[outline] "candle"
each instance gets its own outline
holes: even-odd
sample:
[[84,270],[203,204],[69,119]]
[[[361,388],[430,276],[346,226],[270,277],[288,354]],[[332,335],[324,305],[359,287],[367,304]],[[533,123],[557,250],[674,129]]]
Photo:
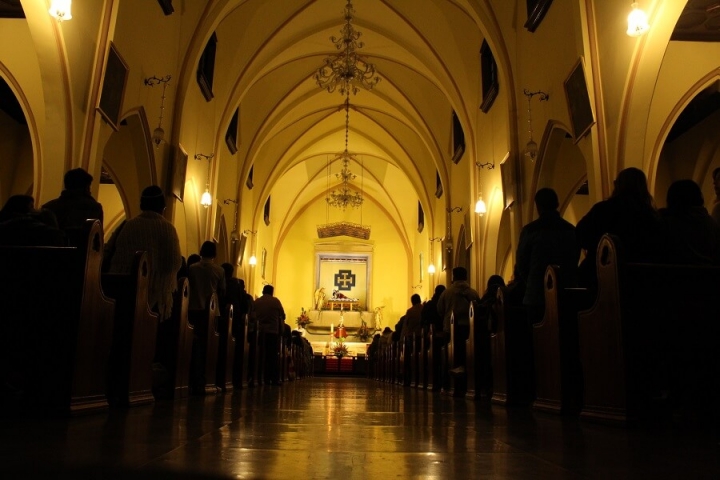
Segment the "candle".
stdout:
[[330,332],[332,335],[334,331],[333,327],[333,324],[331,323],[330,328]]

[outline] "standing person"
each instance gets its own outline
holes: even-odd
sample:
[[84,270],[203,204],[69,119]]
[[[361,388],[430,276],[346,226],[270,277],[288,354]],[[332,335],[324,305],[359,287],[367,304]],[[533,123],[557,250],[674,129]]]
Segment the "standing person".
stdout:
[[134,218],[123,222],[113,233],[105,248],[105,255],[111,255],[109,263],[109,273],[130,274],[136,251],[146,251],[148,255],[149,274],[148,303],[152,309],[158,313],[162,322],[171,316],[173,301],[172,293],[177,289],[177,275],[182,263],[179,240],[175,226],[162,216],[166,207],[164,193],[160,187],[154,185],[145,188],[142,192],[140,200],[141,213]]
[[189,307],[189,311],[204,311],[206,308],[206,304],[213,293],[216,293],[218,298],[221,303],[225,296],[226,287],[225,272],[223,268],[213,262],[217,255],[217,248],[215,243],[211,241],[205,241],[202,245],[200,251],[201,260],[193,264],[188,267],[188,276],[190,284]]
[[455,267],[452,271],[453,282],[439,297],[437,306],[438,312],[442,317],[445,343],[450,341],[450,327],[451,317],[454,317],[454,342],[453,346],[454,356],[454,364],[450,368],[465,366],[466,348],[466,341],[469,336],[469,312],[471,304],[475,303],[480,299],[477,291],[470,287],[467,278],[467,270],[463,267]]
[[720,225],[720,167],[714,169],[712,174],[714,191],[716,196],[711,212],[711,217]]
[[540,188],[534,198],[539,217],[522,228],[519,240],[514,271],[514,281],[524,284],[523,304],[527,309],[530,322],[535,323],[543,319],[545,302],[544,285],[544,276],[548,265],[555,264],[560,266],[567,286],[574,286],[576,282],[576,272],[580,254],[573,225],[563,219],[558,211],[559,203],[556,192],[550,188]]
[[405,321],[403,324],[402,335],[403,339],[405,337],[419,334],[421,330],[421,316],[423,308],[421,297],[417,294],[413,294],[411,297],[411,307],[406,312],[405,317]]
[[262,296],[255,301],[254,308],[260,334],[261,358],[260,366],[263,370],[264,374],[264,382],[274,385],[280,385],[279,372],[279,341],[283,328],[284,321],[286,317],[283,307],[280,300],[273,296],[275,288],[271,285],[264,285],[262,292]]
[[580,247],[585,250],[586,255],[579,267],[577,282],[592,289],[596,288],[596,260],[597,248],[602,235],[608,233],[618,236],[622,242],[622,247],[628,262],[656,262],[661,259],[664,247],[663,227],[647,185],[647,179],[643,171],[631,166],[621,171],[614,182],[614,189],[610,198],[596,203],[584,217],[577,223],[576,234]]
[[[194,329],[194,333],[191,363],[191,384],[195,392],[203,392],[207,381],[205,374],[205,366],[207,359],[207,341],[209,330],[207,311],[208,302],[213,294],[217,294],[218,301],[225,296],[225,272],[220,266],[213,263],[217,253],[216,243],[206,240],[202,245],[200,251],[200,260],[188,267],[189,293],[188,318]],[[221,341],[218,349],[224,348]],[[227,338],[223,337],[224,342],[227,342]]]
[[433,331],[433,336],[438,339],[441,335],[443,330],[443,317],[438,312],[437,303],[441,295],[446,289],[445,285],[436,285],[433,296],[424,305],[421,314],[421,318],[422,328],[424,328],[426,337],[429,335],[429,330],[432,325]]
[[225,273],[226,289],[225,297],[222,303],[226,305],[232,303],[234,310],[232,333],[236,340],[233,373],[233,383],[236,388],[242,388],[242,375],[244,356],[245,329],[244,329],[246,318],[252,310],[253,304],[252,296],[245,291],[245,284],[243,279],[234,278],[234,266],[228,262],[221,265]]
[[661,209],[660,214],[666,228],[668,236],[668,243],[669,263],[701,265],[720,265],[720,226],[708,213],[704,205],[704,200],[700,186],[691,179],[673,181],[668,190],[666,199],[668,208]]
[[102,205],[93,198],[90,191],[93,178],[88,172],[81,168],[76,168],[64,173],[64,188],[59,197],[44,204],[43,208],[50,210],[55,214],[60,229],[65,230],[72,228],[81,228],[87,219],[99,219],[102,225],[104,218]]

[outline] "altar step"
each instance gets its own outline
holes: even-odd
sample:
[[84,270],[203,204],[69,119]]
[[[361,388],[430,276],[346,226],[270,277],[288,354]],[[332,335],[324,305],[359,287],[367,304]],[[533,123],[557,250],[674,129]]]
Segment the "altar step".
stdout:
[[334,356],[318,355],[314,355],[314,374],[317,375],[365,376],[367,372],[367,359],[364,355],[352,356],[346,356],[339,358]]

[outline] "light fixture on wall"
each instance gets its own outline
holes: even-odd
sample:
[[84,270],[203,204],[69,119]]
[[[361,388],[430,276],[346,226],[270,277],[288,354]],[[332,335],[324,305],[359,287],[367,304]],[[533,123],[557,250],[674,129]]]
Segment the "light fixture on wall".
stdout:
[[359,41],[362,32],[356,31],[352,23],[354,11],[351,0],[347,0],[347,4],[344,9],[345,24],[341,30],[341,37],[330,36],[330,38],[339,53],[326,58],[322,67],[315,73],[314,78],[319,86],[331,93],[337,90],[343,95],[351,93],[357,94],[360,87],[370,91],[381,79],[376,73],[374,64],[366,62],[357,52],[365,45]]
[[59,22],[72,19],[71,8],[72,0],[52,0],[51,5],[48,11],[50,15],[54,18]]
[[439,237],[434,237],[429,239],[430,245],[430,262],[428,266],[428,272],[431,276],[432,275],[436,273],[436,268],[434,264],[434,250],[433,243],[436,242],[441,242],[443,238]]
[[463,208],[464,207],[459,206],[457,207],[451,207],[446,209],[447,212],[450,213],[455,213],[462,212]]
[[160,110],[159,121],[158,127],[153,131],[152,140],[157,149],[165,140],[165,133],[162,127],[162,123],[164,114],[164,103],[166,96],[166,90],[168,83],[172,77],[169,74],[161,78],[154,76],[144,79],[144,85],[152,87],[161,84],[163,85]]
[[[482,216],[487,212],[487,208],[485,203],[482,197],[482,185],[479,179],[479,172],[478,174],[478,181],[479,185],[478,192],[478,199],[475,205],[474,212],[480,216]],[[480,168],[480,169],[487,168],[491,170],[495,168],[494,162],[489,162],[481,163],[476,160],[476,166]]]
[[529,157],[531,161],[534,161],[537,156],[538,146],[533,137],[532,115],[531,106],[531,101],[534,96],[539,96],[540,101],[546,101],[550,98],[547,93],[540,91],[531,92],[524,88],[523,92],[528,100],[528,123],[529,141],[527,142],[524,154]]
[[233,229],[231,235],[231,241],[234,243],[239,240],[239,236],[237,232],[237,225],[238,211],[239,201],[234,199],[228,199],[223,200],[223,204],[227,205],[231,204],[231,203],[235,205],[234,210],[234,216]]
[[200,153],[196,153],[193,157],[197,160],[208,160],[208,169],[206,183],[206,188],[204,192],[201,197],[200,203],[203,207],[207,208],[212,205],[212,196],[209,190],[210,177],[211,169],[211,162],[214,154],[207,155]]
[[631,6],[632,10],[628,17],[628,27],[626,33],[628,36],[635,37],[639,37],[646,33],[649,29],[648,16],[643,10],[638,7],[638,2],[633,2]]
[[[254,253],[254,244],[253,246],[251,242],[251,246],[253,247],[253,252],[250,257],[248,261],[249,265],[254,267],[257,263],[257,259]],[[247,237],[251,235],[256,235],[258,231],[254,231],[247,229],[242,232],[243,236]]]

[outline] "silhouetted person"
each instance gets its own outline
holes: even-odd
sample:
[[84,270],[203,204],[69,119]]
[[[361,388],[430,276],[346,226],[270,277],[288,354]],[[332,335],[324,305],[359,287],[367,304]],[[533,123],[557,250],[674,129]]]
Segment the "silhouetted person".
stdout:
[[217,293],[218,299],[224,298],[226,286],[225,277],[225,272],[222,267],[213,262],[217,254],[217,248],[215,243],[211,241],[205,241],[202,245],[200,251],[201,260],[188,267],[190,287],[189,304],[189,310],[194,311],[204,311],[206,307],[207,302],[213,293]]
[[25,246],[65,246],[66,242],[64,234],[58,227],[53,213],[48,210],[35,210],[34,205],[34,200],[32,196],[24,195],[12,195],[0,211],[0,245]]
[[150,268],[148,291],[148,304],[159,313],[161,322],[171,316],[173,301],[172,294],[177,288],[177,273],[181,266],[181,255],[178,235],[173,224],[163,217],[166,205],[163,190],[157,186],[149,186],[142,191],[140,202],[141,213],[134,218],[126,221],[116,228],[106,246],[106,255],[112,252],[108,273],[130,274],[136,251],[146,251],[148,255],[148,264]]
[[422,319],[421,319],[423,307],[421,297],[417,294],[413,294],[411,297],[411,307],[406,311],[405,320],[403,324],[402,337],[405,337],[413,335],[419,335],[421,330],[422,323]]
[[254,307],[261,339],[262,360],[260,364],[264,372],[264,383],[271,383],[274,385],[280,385],[279,370],[279,341],[283,328],[285,317],[285,313],[280,300],[273,296],[275,288],[271,285],[264,285],[262,292],[262,296],[255,301]]
[[519,240],[514,271],[514,282],[524,282],[523,304],[528,310],[528,317],[533,324],[543,319],[545,301],[544,290],[544,276],[548,265],[555,264],[560,266],[567,281],[567,286],[573,286],[576,281],[576,271],[580,254],[575,234],[575,227],[561,217],[558,211],[559,202],[556,192],[550,188],[542,188],[537,191],[534,199],[539,217],[522,228]]
[[[480,311],[476,313],[487,321],[487,330],[490,332],[494,332],[495,328],[495,323],[493,306],[496,302],[498,289],[505,286],[504,279],[499,275],[491,275],[488,279],[486,288],[478,303],[478,308]],[[482,327],[477,322],[476,324],[477,328]]]
[[713,181],[713,185],[715,196],[715,200],[712,207],[711,212],[711,217],[720,225],[720,167],[714,169],[712,175]]
[[609,233],[618,236],[622,242],[623,251],[626,259],[632,262],[655,262],[662,258],[664,244],[662,223],[654,205],[653,199],[648,189],[646,176],[641,170],[631,167],[621,171],[614,182],[614,189],[610,198],[594,205],[590,210],[577,224],[576,233],[580,247],[586,251],[585,259],[581,263],[577,278],[582,285],[595,288],[597,282],[596,273],[596,259],[597,247],[603,234]]
[[93,178],[88,172],[81,168],[76,168],[64,173],[64,188],[59,197],[44,204],[43,208],[50,210],[55,214],[60,229],[65,230],[72,228],[81,228],[87,219],[99,219],[102,225],[104,218],[102,205],[93,198],[90,191]]
[[[467,278],[467,270],[463,267],[456,267],[452,269],[453,282],[441,295],[438,300],[438,312],[443,318],[444,343],[449,343],[450,337],[451,316],[454,320],[453,364],[449,365],[449,369],[464,368],[466,357],[466,342],[469,337],[469,317],[470,307],[480,299],[477,291],[470,287]],[[442,372],[444,388],[448,386],[447,372]]]
[[439,297],[446,289],[445,285],[437,285],[434,290],[434,294],[423,306],[421,314],[421,320],[422,328],[424,328],[426,337],[429,333],[430,327],[432,326],[434,335],[439,338],[443,330],[443,317],[438,313],[437,304]]
[[704,200],[700,187],[693,180],[678,180],[669,187],[667,194],[667,207],[659,211],[666,227],[668,237],[669,263],[705,265],[716,265],[720,263],[720,225],[708,213],[704,205]]
[[246,333],[245,328],[246,316],[250,313],[253,303],[253,299],[245,290],[245,281],[234,277],[234,266],[229,263],[223,263],[221,266],[224,271],[226,287],[224,299],[220,302],[224,305],[233,304],[234,314],[232,328],[233,336],[236,338],[233,374],[233,384],[237,387],[242,387],[242,376],[245,335]]
[[463,267],[455,267],[452,271],[453,280],[451,285],[440,295],[437,306],[438,312],[443,318],[443,329],[445,337],[445,342],[449,341],[450,324],[452,315],[454,318],[454,324],[455,340],[457,344],[462,344],[458,351],[464,358],[464,344],[468,337],[469,329],[469,310],[471,303],[476,302],[479,298],[477,291],[470,287],[467,278],[467,270]]

